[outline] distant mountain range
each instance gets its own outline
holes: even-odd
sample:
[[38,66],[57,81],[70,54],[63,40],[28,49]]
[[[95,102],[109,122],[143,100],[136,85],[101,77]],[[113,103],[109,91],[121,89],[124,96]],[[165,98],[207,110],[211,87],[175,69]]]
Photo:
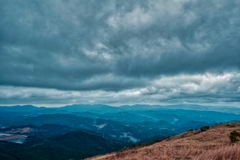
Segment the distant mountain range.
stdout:
[[100,114],[108,113],[125,112],[123,111],[130,112],[138,111],[155,110],[174,110],[180,109],[184,110],[205,111],[211,111],[227,113],[240,114],[240,109],[239,107],[227,106],[205,106],[189,104],[173,105],[164,105],[166,106],[160,105],[133,105],[131,106],[127,105],[116,107],[106,105],[98,104],[91,105],[89,104],[72,104],[74,105],[69,105],[62,107],[49,108],[45,107],[36,107],[32,105],[25,105],[19,106],[21,105],[11,106],[0,106],[0,111],[19,112],[28,112],[41,111],[41,112],[46,109],[49,111],[52,110],[52,111],[57,110],[61,110],[69,112],[88,112]]
[[[240,109],[236,107],[230,107],[228,114],[225,107],[216,107],[211,109],[211,107],[195,105],[176,105],[168,106],[146,105],[123,106],[115,107],[104,105],[87,105],[78,104],[55,108],[37,107],[30,105],[9,107],[5,106],[0,107],[0,140],[6,140],[1,142],[0,149],[1,156],[11,159],[15,157],[17,159],[24,159],[28,156],[37,159],[36,155],[41,159],[52,159],[51,154],[47,155],[43,153],[47,150],[53,154],[58,151],[62,153],[64,158],[70,159],[72,157],[90,157],[97,154],[101,154],[119,149],[133,144],[144,143],[155,141],[164,137],[170,137],[191,130],[195,130],[205,126],[209,126],[221,123],[237,121],[240,121]],[[67,143],[73,143],[72,145],[78,145],[84,136],[86,136],[91,145],[85,143],[80,147],[75,150]],[[16,137],[23,137],[20,144],[10,142],[20,142]],[[110,145],[104,147],[103,141]],[[83,146],[84,146],[92,152],[87,152]],[[96,136],[102,138],[97,140]],[[61,141],[61,139],[66,139],[66,141]],[[8,138],[3,136],[9,135]]]
[[[32,124],[38,126],[45,124],[55,124],[68,126],[72,128],[79,129],[91,130],[99,133],[106,134],[119,140],[127,141],[127,142],[131,141],[136,142],[141,140],[142,139],[153,136],[157,135],[161,132],[163,136],[171,136],[175,134],[177,134],[173,131],[165,128],[163,129],[156,126],[141,125],[139,121],[139,123],[130,124],[109,120],[99,119],[101,118],[94,119],[67,114],[60,114],[56,113],[58,114],[39,115],[41,116],[27,118],[14,123],[15,126],[27,125]],[[168,122],[163,122],[166,123]]]

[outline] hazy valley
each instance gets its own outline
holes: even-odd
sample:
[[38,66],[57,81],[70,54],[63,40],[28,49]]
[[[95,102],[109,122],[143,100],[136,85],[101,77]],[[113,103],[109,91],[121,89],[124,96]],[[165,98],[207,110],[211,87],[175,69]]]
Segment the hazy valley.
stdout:
[[[137,144],[153,142],[160,139],[177,135],[187,131],[199,129],[205,126],[211,126],[217,124],[236,121],[240,121],[239,113],[240,109],[232,107],[233,112],[228,113],[220,111],[225,107],[218,110],[210,110],[206,107],[198,106],[202,109],[190,110],[188,105],[182,106],[153,106],[147,105],[143,106],[139,105],[129,107],[129,106],[114,107],[103,105],[74,105],[58,108],[51,108],[27,106],[0,107],[1,112],[0,127],[0,145],[1,157],[8,159],[26,159],[27,156],[31,159],[80,159],[111,152],[119,150],[125,147]],[[61,151],[61,157],[57,156]],[[182,109],[184,107],[187,109]]]

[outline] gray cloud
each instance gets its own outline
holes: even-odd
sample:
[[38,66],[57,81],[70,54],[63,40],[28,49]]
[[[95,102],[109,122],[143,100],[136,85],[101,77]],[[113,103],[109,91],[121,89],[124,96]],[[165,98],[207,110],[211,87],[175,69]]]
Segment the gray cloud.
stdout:
[[[50,95],[36,93],[39,87],[39,92],[43,90],[52,90],[64,94],[83,92],[89,93],[90,98],[90,92],[99,93],[104,92],[105,97],[103,101],[99,101],[99,96],[96,101],[104,103],[111,101],[115,103],[123,101],[145,102],[156,101],[183,101],[188,98],[194,101],[225,101],[238,102],[239,82],[233,75],[238,75],[240,67],[240,34],[239,30],[240,20],[240,0],[231,1],[215,0],[191,0],[169,1],[162,0],[146,1],[127,1],[107,0],[95,1],[73,0],[69,1],[59,0],[40,1],[16,0],[9,1],[3,0],[0,3],[0,86],[9,87],[9,91],[19,87],[28,92],[23,92],[26,97],[16,98],[15,101],[36,101],[47,101],[45,97]],[[230,74],[231,81],[224,81],[230,88],[225,88],[214,80],[212,87],[205,90],[201,84],[203,80],[197,80],[193,83],[192,77],[197,76],[203,77],[209,74],[215,77]],[[182,81],[190,81],[194,84],[200,83],[198,91],[193,91],[194,86],[184,87],[179,87],[182,83],[181,75],[188,77]],[[14,99],[14,96],[4,97],[7,89],[1,92],[1,101],[6,103]],[[66,97],[62,103],[69,103],[77,98],[87,102],[79,97]],[[167,76],[172,84],[168,86]],[[157,81],[161,81],[162,85],[156,85]],[[160,97],[163,93],[166,97]],[[50,98],[52,102],[56,98]],[[172,90],[177,90],[174,94]],[[28,89],[32,87],[34,90]]]
[[150,81],[147,85],[141,88],[127,89],[118,92],[97,90],[79,91],[68,91],[42,88],[22,87],[0,86],[0,101],[2,104],[7,103],[19,103],[24,104],[28,103],[35,104],[52,104],[87,103],[99,103],[115,105],[126,104],[133,104],[137,103],[146,104],[189,103],[205,104],[208,103],[222,103],[234,105],[239,105],[240,99],[239,95],[240,93],[240,73],[233,72],[231,73],[226,73],[219,75],[207,73],[208,74],[188,75],[184,74],[173,76],[163,76],[158,79]]

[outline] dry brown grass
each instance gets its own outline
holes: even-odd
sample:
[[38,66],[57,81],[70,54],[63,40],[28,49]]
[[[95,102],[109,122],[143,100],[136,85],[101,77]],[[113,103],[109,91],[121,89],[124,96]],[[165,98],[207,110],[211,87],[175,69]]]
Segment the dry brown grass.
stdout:
[[235,130],[240,132],[240,122],[235,122],[233,123],[228,123],[211,126],[210,129],[204,132],[200,132],[200,130],[186,132],[167,139],[161,142],[145,147],[141,148],[137,148],[119,153],[101,156],[91,158],[91,160],[98,159],[98,160],[102,159],[107,160],[140,160],[138,159],[147,160],[155,160],[153,159],[160,160],[240,160],[240,142],[232,144],[229,138],[230,132]]

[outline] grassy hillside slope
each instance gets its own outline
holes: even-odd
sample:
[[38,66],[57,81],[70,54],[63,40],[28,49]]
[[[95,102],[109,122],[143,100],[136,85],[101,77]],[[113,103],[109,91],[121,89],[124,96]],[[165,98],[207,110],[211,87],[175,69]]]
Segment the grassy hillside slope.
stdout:
[[[189,131],[166,139],[162,141],[149,146],[143,147],[136,147],[132,149],[126,150],[122,152],[117,152],[107,155],[97,157],[89,158],[92,160],[110,159],[113,160],[139,160],[137,159],[146,160],[150,160],[154,159],[159,160],[204,160],[208,159],[215,160],[223,160],[221,159],[230,160],[235,160],[240,159],[240,141],[232,143],[229,137],[232,131],[236,131],[240,133],[240,122],[235,122],[231,123],[228,123],[211,126],[208,130],[208,127],[204,128],[201,130]],[[236,138],[239,139],[240,137]]]

